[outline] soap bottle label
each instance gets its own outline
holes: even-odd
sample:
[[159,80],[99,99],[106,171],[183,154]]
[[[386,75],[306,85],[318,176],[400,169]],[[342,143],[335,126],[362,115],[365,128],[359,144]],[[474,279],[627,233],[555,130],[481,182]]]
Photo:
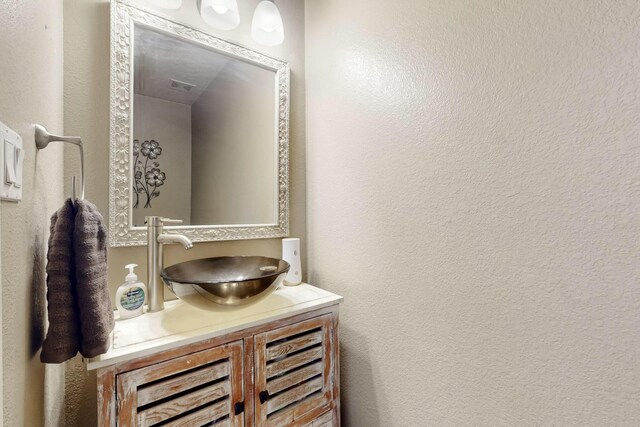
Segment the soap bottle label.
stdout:
[[133,288],[122,294],[120,301],[121,305],[125,310],[132,311],[137,309],[141,307],[144,303],[145,297],[143,288]]

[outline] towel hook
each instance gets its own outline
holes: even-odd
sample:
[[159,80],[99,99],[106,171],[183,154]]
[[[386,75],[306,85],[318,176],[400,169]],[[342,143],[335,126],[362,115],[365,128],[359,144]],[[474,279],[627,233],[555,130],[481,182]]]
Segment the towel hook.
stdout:
[[[80,200],[84,200],[85,190],[85,171],[84,162],[83,143],[80,137],[59,136],[49,133],[44,126],[37,124],[35,126],[35,141],[37,149],[43,149],[47,147],[50,142],[67,142],[78,146],[80,151],[81,169],[81,187]],[[72,200],[75,204],[76,196],[76,177],[72,176]]]

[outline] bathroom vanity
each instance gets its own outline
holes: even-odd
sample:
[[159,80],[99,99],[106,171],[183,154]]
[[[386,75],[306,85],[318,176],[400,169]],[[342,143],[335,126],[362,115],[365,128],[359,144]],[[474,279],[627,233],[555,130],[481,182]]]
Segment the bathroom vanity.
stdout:
[[150,426],[158,424],[169,426],[213,425],[218,426],[339,426],[339,366],[338,307],[342,297],[306,284],[293,287],[282,286],[270,295],[252,305],[230,308],[221,306],[206,310],[198,309],[179,300],[168,302],[164,311],[116,322],[111,348],[107,353],[89,361],[88,370],[97,370],[98,426]]

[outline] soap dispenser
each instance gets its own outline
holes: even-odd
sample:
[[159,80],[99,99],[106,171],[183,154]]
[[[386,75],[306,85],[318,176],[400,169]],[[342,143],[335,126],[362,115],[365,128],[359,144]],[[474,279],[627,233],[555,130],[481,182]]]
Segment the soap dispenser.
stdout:
[[127,274],[124,284],[119,287],[116,293],[116,305],[121,319],[129,319],[143,314],[143,310],[146,299],[146,288],[144,284],[138,281],[137,275],[134,273],[134,269],[138,264],[129,264],[124,267],[129,270],[129,274]]

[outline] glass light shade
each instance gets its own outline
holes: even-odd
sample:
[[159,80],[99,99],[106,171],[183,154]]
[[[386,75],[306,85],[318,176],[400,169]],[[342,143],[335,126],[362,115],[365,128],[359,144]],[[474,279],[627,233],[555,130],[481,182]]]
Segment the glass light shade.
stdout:
[[251,34],[254,40],[259,43],[268,46],[273,46],[280,45],[284,40],[284,31],[282,19],[279,11],[276,5],[272,1],[266,0],[262,0],[258,5],[255,10],[252,22]]
[[182,4],[182,0],[145,0],[149,3],[156,6],[167,9],[176,9],[180,8]]
[[198,0],[198,9],[203,20],[209,25],[215,28],[223,30],[230,30],[236,28],[240,22],[238,7],[236,0]]

